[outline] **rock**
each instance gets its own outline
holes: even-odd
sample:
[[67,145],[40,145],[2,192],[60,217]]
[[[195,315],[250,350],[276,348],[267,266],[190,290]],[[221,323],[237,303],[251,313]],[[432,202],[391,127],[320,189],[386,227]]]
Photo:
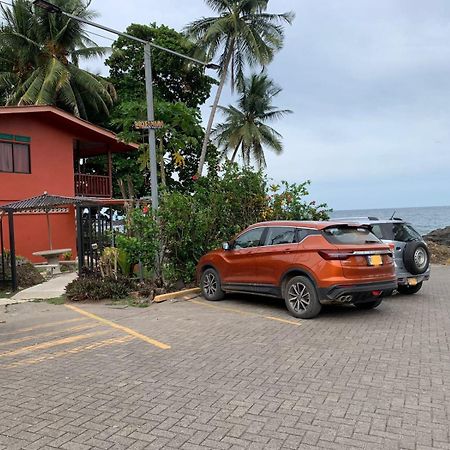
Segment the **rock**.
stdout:
[[433,242],[441,245],[445,245],[450,247],[450,226],[447,226],[447,227],[440,229],[435,230],[431,232],[424,236],[425,240]]

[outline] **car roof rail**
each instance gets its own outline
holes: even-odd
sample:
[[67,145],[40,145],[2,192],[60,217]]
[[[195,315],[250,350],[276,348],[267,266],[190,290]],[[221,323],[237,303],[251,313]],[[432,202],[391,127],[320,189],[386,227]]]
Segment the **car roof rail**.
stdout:
[[333,221],[337,221],[342,220],[340,221],[357,220],[359,221],[364,220],[380,220],[376,217],[372,216],[367,216],[363,217],[348,217],[332,218],[329,220]]

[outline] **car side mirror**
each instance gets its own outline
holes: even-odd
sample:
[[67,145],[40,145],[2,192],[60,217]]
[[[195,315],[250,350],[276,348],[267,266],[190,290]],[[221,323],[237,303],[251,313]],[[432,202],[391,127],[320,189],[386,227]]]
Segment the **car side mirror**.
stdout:
[[231,249],[231,247],[229,243],[230,242],[223,242],[222,245],[223,250],[227,251]]

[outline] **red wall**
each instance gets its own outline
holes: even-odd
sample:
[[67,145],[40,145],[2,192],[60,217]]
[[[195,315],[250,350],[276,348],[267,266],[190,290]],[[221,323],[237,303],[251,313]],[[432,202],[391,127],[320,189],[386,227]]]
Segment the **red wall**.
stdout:
[[[27,136],[31,138],[30,147],[31,174],[0,173],[0,205],[42,194],[46,191],[54,195],[74,196],[73,137],[68,131],[61,127],[55,127],[39,118],[37,114],[17,114],[19,115],[0,116],[0,133]],[[36,251],[49,249],[46,214],[14,214],[15,228],[16,253],[37,262],[44,260],[31,256]],[[76,238],[74,210],[70,208],[69,213],[50,213],[50,218],[53,234],[53,248],[71,248],[76,254]],[[5,217],[2,224],[6,225]]]

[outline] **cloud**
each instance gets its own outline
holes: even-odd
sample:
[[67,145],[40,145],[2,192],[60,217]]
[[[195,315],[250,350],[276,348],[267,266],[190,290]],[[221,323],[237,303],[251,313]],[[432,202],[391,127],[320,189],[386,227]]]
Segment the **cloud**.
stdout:
[[[286,179],[292,181],[313,180],[312,189],[315,195],[339,208],[361,208],[365,206],[410,206],[450,204],[450,110],[447,99],[450,88],[450,4],[447,0],[340,0],[271,0],[269,9],[277,13],[293,9],[296,13],[294,24],[286,29],[286,44],[269,68],[269,73],[284,90],[276,102],[277,106],[291,109],[295,112],[274,125],[284,137],[285,152],[281,157],[267,153],[268,172],[275,180]],[[158,22],[180,29],[193,19],[210,14],[203,0],[168,0],[164,2],[133,0],[126,2],[96,0],[92,6],[100,12],[102,23],[121,29],[133,22],[143,23]],[[226,88],[221,103],[228,104],[234,99]],[[206,121],[211,98],[201,110]]]

